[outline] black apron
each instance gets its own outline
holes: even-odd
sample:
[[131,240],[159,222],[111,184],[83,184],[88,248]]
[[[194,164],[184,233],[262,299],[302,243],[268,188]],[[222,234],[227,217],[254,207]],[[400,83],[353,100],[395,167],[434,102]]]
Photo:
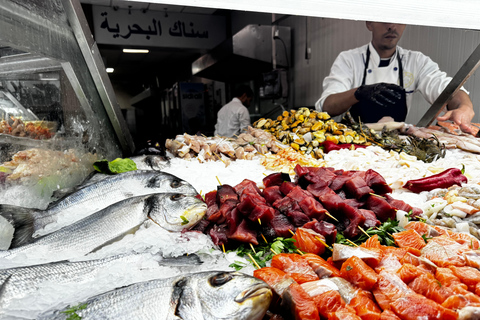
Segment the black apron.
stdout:
[[[399,80],[401,89],[400,93],[401,99],[395,103],[387,106],[380,106],[372,102],[363,102],[361,101],[352,106],[349,111],[355,121],[359,121],[359,117],[362,123],[375,123],[385,116],[391,116],[396,122],[401,122],[405,121],[407,113],[406,96],[403,80],[403,68],[399,53],[397,51],[397,58],[399,66]],[[370,57],[370,51],[368,46],[367,48],[366,60],[362,85],[365,85],[366,76]]]

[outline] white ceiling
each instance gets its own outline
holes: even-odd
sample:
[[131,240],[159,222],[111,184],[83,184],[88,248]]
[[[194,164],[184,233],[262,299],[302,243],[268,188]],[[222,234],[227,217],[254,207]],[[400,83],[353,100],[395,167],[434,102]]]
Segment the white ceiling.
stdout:
[[210,14],[214,13],[218,9],[214,8],[207,8],[187,6],[180,6],[168,4],[152,3],[147,1],[141,2],[125,0],[80,0],[81,3],[96,5],[115,7],[122,9],[148,10],[173,12],[182,13],[205,14]]

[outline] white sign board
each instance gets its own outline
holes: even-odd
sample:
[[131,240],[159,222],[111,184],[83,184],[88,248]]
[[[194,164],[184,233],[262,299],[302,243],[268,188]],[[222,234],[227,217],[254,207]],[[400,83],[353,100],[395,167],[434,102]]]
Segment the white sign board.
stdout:
[[110,7],[100,6],[92,6],[95,39],[97,43],[104,44],[149,47],[180,48],[191,49],[212,49],[223,41],[226,37],[225,26],[225,18],[220,16],[176,13],[168,13],[157,11],[151,11],[143,12],[142,10],[114,9]]

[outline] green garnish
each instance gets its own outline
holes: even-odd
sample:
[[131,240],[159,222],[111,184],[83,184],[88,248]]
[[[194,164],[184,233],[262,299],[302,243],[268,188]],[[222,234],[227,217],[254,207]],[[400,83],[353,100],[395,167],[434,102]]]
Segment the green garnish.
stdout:
[[353,268],[349,265],[346,266],[346,271],[351,271]]
[[[245,244],[240,245],[236,250],[230,250],[226,252],[235,252],[238,256],[243,257],[248,257],[249,254],[261,268],[266,267],[266,263],[271,260],[274,255],[273,251],[278,254],[281,253],[298,253],[296,248],[294,244],[295,240],[292,238],[288,238],[276,237],[272,243],[263,243],[255,246],[255,245],[252,246]],[[230,266],[238,270],[245,267],[237,263],[238,264],[231,264]]]
[[440,281],[438,280],[435,281],[438,283],[439,287],[442,287],[442,285]]
[[432,239],[432,237],[428,237],[424,234],[422,234],[422,237],[426,244],[427,242],[428,244],[428,240]]
[[115,174],[124,172],[137,170],[137,167],[134,161],[128,158],[122,159],[123,158],[118,158],[110,162],[107,160],[99,160],[94,162],[93,166],[95,170],[101,173],[110,174]]
[[182,225],[185,225],[189,223],[189,220],[184,217],[185,216],[180,216],[180,217],[182,220]]
[[88,305],[89,304],[85,303],[83,304],[82,304],[72,307],[71,308],[61,312],[62,313],[63,313],[69,316],[65,319],[68,320],[79,320],[83,318],[77,314],[77,311],[85,309]]
[[464,174],[465,172],[465,166],[463,163],[462,166],[461,173]]
[[245,263],[235,260],[236,261],[228,266],[231,267],[235,269],[237,271],[238,271],[245,267],[246,265]]
[[[390,217],[386,222],[382,223],[379,227],[367,228],[366,232],[370,237],[376,234],[378,237],[378,239],[382,245],[391,246],[395,246],[395,243],[392,234],[398,232],[405,231],[405,229],[398,226],[399,222],[395,220],[391,220]],[[369,237],[362,233],[357,237],[349,240],[355,244],[359,245],[366,241]],[[336,243],[344,244],[349,245],[353,245],[348,242],[346,238],[341,232],[337,232]]]

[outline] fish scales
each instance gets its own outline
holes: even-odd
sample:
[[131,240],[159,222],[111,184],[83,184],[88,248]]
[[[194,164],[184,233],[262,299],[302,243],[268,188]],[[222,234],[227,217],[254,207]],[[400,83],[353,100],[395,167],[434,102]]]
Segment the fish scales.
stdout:
[[148,170],[137,170],[114,175],[91,184],[79,188],[71,194],[49,205],[46,210],[35,210],[23,208],[18,208],[18,211],[25,212],[29,212],[33,221],[33,230],[28,230],[29,226],[25,226],[25,219],[24,215],[19,215],[15,212],[15,208],[8,206],[0,206],[0,213],[5,216],[11,215],[10,219],[15,221],[16,231],[24,227],[29,231],[24,231],[29,235],[22,235],[18,237],[22,240],[14,246],[21,245],[30,234],[35,237],[55,231],[71,223],[79,220],[108,206],[131,197],[163,192],[168,193],[172,192],[181,193],[188,195],[197,195],[195,188],[187,182],[173,175],[167,173]]
[[166,319],[185,319],[194,320],[207,319],[258,320],[262,319],[268,308],[272,298],[272,291],[265,282],[250,276],[237,272],[228,272],[210,271],[179,276],[167,279],[159,279],[138,283],[101,294],[79,304],[79,308],[61,310],[45,313],[37,319],[66,319],[74,314],[84,320],[93,319]]
[[[85,255],[127,234],[136,231],[149,217],[161,227],[169,231],[179,231],[192,226],[202,219],[206,211],[206,204],[194,196],[188,196],[176,194],[163,193],[158,194],[134,197],[118,202],[57,231],[36,239],[34,242],[6,251],[0,251],[0,258],[11,260],[18,258],[32,257],[30,265],[38,259],[42,262],[49,262],[69,259]],[[188,220],[186,224],[183,219]]]
[[[91,285],[101,271],[113,268],[119,265],[128,265],[130,271],[135,268],[140,269],[145,261],[153,260],[160,265],[177,266],[195,266],[202,263],[196,255],[183,256],[175,258],[164,258],[159,255],[155,255],[148,253],[131,253],[111,256],[101,259],[71,262],[66,261],[32,266],[0,270],[0,285],[2,289],[0,293],[0,310],[5,310],[12,301],[20,299],[28,295],[41,289],[42,285],[51,283],[60,284],[70,284],[76,287],[84,285]],[[110,287],[106,290],[116,288],[112,281]]]

